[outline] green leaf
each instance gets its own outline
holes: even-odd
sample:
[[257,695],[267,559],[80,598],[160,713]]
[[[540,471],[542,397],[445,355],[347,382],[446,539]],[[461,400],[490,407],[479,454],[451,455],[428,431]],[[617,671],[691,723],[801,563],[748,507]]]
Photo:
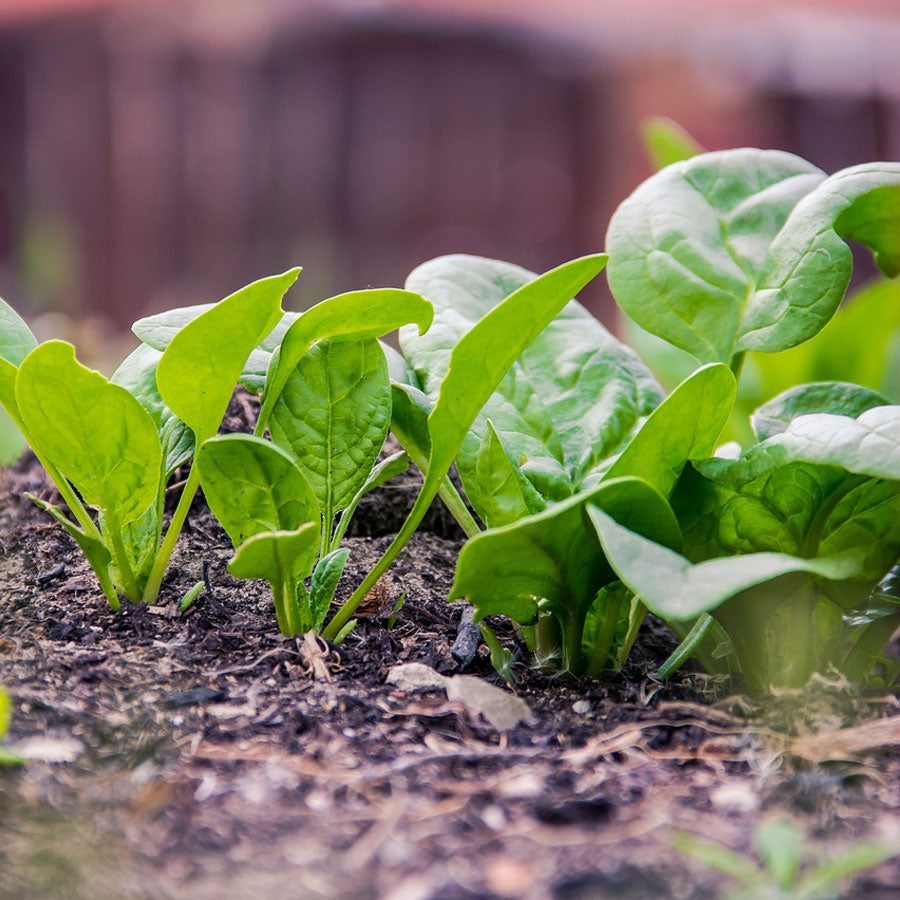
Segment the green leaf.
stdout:
[[288,453],[267,441],[250,435],[234,434],[213,437],[204,442],[196,460],[204,493],[211,510],[237,547],[256,534],[277,531],[293,532],[305,523],[313,523],[319,535],[320,509],[314,493],[305,476]]
[[656,169],[661,169],[671,164],[689,159],[703,152],[701,145],[681,126],[671,119],[664,117],[651,117],[642,122],[642,135],[645,152]]
[[798,384],[825,381],[839,381],[852,383],[885,393],[894,402],[900,399],[900,372],[896,351],[900,326],[900,283],[879,279],[860,289],[834,316],[822,331],[806,343],[779,354],[762,353],[753,355],[744,370],[758,383],[756,398],[750,408]]
[[537,513],[545,509],[547,504],[510,457],[492,423],[489,419],[476,460],[474,474],[474,483],[477,487],[475,494],[479,502],[475,508],[482,520],[491,528],[509,524],[531,514]]
[[312,487],[325,517],[325,528],[330,527],[332,518],[349,504],[365,482],[384,443],[391,417],[391,390],[385,357],[376,340],[351,342],[321,341],[304,355],[285,381],[280,397],[273,407],[268,426],[274,442],[291,453]]
[[26,446],[25,439],[17,425],[0,402],[0,467],[13,463],[20,457]]
[[[743,149],[702,154],[663,169],[640,186],[615,210],[605,241],[610,256],[609,283],[618,304],[640,326],[688,352],[702,362],[730,362],[734,354],[751,346],[744,337],[756,326],[757,309],[764,307],[763,298],[748,306],[764,273],[771,269],[767,261],[770,247],[799,201],[825,179],[824,173],[798,157],[778,151]],[[783,349],[811,336],[826,321],[834,309],[806,335],[792,321],[803,314],[810,303],[809,290],[804,297],[791,298],[797,313],[765,341],[754,341],[754,349]]]
[[596,504],[637,530],[676,545],[681,541],[678,526],[667,503],[651,486],[636,477],[611,480],[507,526],[491,529],[469,540],[460,553],[450,599],[466,597],[476,610],[476,621],[493,614],[503,614],[524,625],[535,621],[540,607],[558,620],[563,641],[564,667],[577,672],[581,664],[581,641],[585,618],[599,589],[617,578],[600,550],[584,510],[589,503]]
[[150,415],[156,426],[162,448],[164,460],[164,481],[168,480],[177,468],[186,463],[192,457],[194,449],[194,435],[190,428],[173,413],[163,401],[156,384],[156,369],[162,353],[146,345],[141,345],[124,360],[113,374],[110,381],[127,389]]
[[720,363],[702,367],[684,381],[653,411],[606,473],[605,478],[631,475],[642,478],[665,496],[671,493],[687,460],[708,458],[714,451],[720,434],[727,422],[734,404],[736,382],[729,368]]
[[[636,355],[607,332],[577,301],[571,301],[539,332],[512,363],[473,422],[472,433],[466,435],[456,460],[466,491],[476,509],[483,506],[474,472],[479,449],[490,419],[512,459],[546,499],[559,500],[573,492],[590,469],[614,452],[634,427],[661,399],[662,391]],[[419,291],[435,304],[435,323],[427,334],[417,337],[408,329],[401,329],[400,340],[405,355],[430,401],[435,403],[449,366],[451,354],[468,332],[507,297],[535,280],[534,273],[508,263],[462,255],[437,258],[417,268],[407,279],[407,287]]]
[[797,461],[841,467],[848,472],[876,478],[900,479],[900,405],[871,407],[854,419],[848,416],[825,413],[803,415],[793,419],[784,431],[751,448],[738,461],[710,460],[698,464],[698,468],[709,477],[718,477],[726,470],[730,472],[732,481],[743,481],[750,477],[756,477],[789,461]]
[[749,297],[736,348],[771,352],[789,348],[815,335],[835,313],[846,291],[852,269],[852,254],[845,241],[856,241],[870,248],[880,269],[893,278],[900,269],[900,163],[871,163],[843,170],[829,177],[798,203],[771,246],[754,291]]
[[431,304],[419,295],[408,291],[393,289],[378,289],[346,293],[321,302],[302,314],[287,330],[279,348],[274,352],[269,366],[256,433],[261,435],[268,422],[274,406],[291,374],[315,342],[324,340],[356,342],[378,338],[412,321],[423,332],[430,327],[433,315]]
[[713,610],[732,597],[752,587],[792,574],[836,580],[851,578],[859,572],[861,561],[857,555],[844,554],[816,559],[805,559],[781,553],[764,552],[715,559],[696,564],[667,547],[640,535],[618,523],[595,504],[588,511],[610,564],[621,580],[640,596],[651,610],[661,617],[686,620]]
[[487,314],[461,338],[452,351],[449,368],[441,386],[437,401],[428,418],[430,449],[423,485],[410,512],[401,529],[377,563],[325,629],[324,636],[332,640],[346,624],[364,598],[412,536],[438,492],[474,420],[508,370],[525,349],[555,317],[571,297],[601,271],[607,259],[601,254],[576,260],[553,269],[515,291]]
[[818,413],[828,413],[855,418],[868,409],[891,404],[889,400],[875,391],[855,384],[834,381],[798,385],[780,394],[756,410],[752,418],[753,427],[758,439],[762,441],[785,431],[794,419],[802,415]]
[[314,630],[320,631],[334,597],[336,589],[344,570],[350,551],[345,548],[339,548],[323,556],[315,566],[310,583],[309,602]]
[[793,821],[786,818],[776,818],[763,823],[757,830],[754,836],[754,844],[763,862],[781,889],[786,892],[794,885],[802,857],[804,842],[803,834]]
[[319,541],[319,532],[316,524],[309,522],[296,529],[288,531],[282,530],[261,532],[249,538],[238,547],[234,556],[228,565],[228,572],[236,578],[268,580],[273,587],[273,593],[278,585],[294,585],[311,572],[316,559]]
[[152,419],[129,392],[78,363],[72,345],[59,341],[48,341],[35,348],[20,365],[16,383],[16,395],[32,445],[73,483],[87,503],[106,511],[121,526],[137,518],[156,500],[162,463],[160,443]]
[[280,305],[283,296],[297,278],[300,269],[295,268],[283,274],[256,281],[224,299],[187,324],[172,338],[157,365],[157,383],[161,397],[174,414],[193,430],[198,444],[216,433],[248,356],[279,321],[282,314]]
[[668,833],[668,841],[675,849],[705,865],[737,880],[746,887],[760,889],[763,881],[762,872],[747,858],[726,846],[686,832],[672,831]]

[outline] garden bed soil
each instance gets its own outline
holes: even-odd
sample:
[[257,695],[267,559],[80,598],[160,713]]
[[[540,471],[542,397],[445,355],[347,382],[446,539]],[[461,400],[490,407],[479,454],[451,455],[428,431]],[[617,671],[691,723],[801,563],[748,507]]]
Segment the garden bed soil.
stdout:
[[[674,647],[666,627],[653,619],[644,627],[626,670],[602,682],[570,681],[517,664],[514,691],[530,706],[531,718],[502,734],[441,691],[407,692],[387,684],[387,673],[398,664],[419,661],[449,676],[462,671],[451,653],[463,607],[445,602],[461,540],[446,512],[436,510],[364,608],[359,625],[341,647],[278,636],[266,584],[234,581],[225,573],[231,543],[199,500],[180,542],[158,606],[108,611],[92,574],[71,541],[22,496],[23,491],[53,495],[37,464],[27,459],[3,477],[0,495],[0,678],[16,703],[8,742],[32,758],[25,767],[0,770],[0,898],[392,898],[614,898],[718,897],[728,882],[671,849],[668,828],[688,830],[751,853],[753,829],[772,814],[789,814],[806,829],[818,859],[861,838],[900,841],[900,761],[889,753],[863,750],[851,761],[818,767],[787,752],[788,743],[738,697],[716,701],[702,676],[686,676],[662,686],[646,676]],[[337,594],[345,599],[390,540],[415,492],[412,474],[370,496],[357,516],[348,567]],[[855,725],[862,708],[874,715],[897,714],[892,697],[862,702],[836,685],[825,726]],[[895,859],[859,878],[848,896],[896,896],[900,865]],[[210,586],[187,613],[178,614],[178,599],[206,570]],[[483,646],[465,671],[503,688]],[[390,610],[403,591],[408,597],[392,628]],[[782,704],[796,712],[796,697]]]

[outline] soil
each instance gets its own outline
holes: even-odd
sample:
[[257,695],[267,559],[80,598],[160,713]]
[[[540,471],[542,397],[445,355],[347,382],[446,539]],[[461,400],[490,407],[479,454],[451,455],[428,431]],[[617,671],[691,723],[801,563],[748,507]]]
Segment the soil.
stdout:
[[[26,490],[52,497],[38,465],[27,458],[0,483],[0,679],[16,703],[8,743],[30,757],[26,767],[0,769],[0,898],[392,898],[714,898],[733,883],[672,849],[671,828],[690,831],[751,854],[754,828],[774,814],[788,814],[807,831],[814,859],[832,858],[838,848],[863,839],[900,842],[900,759],[864,748],[848,762],[815,766],[788,752],[788,740],[741,697],[719,698],[700,675],[685,675],[662,686],[646,676],[675,646],[663,624],[649,620],[626,670],[602,682],[564,680],[517,663],[514,690],[531,708],[531,719],[502,734],[440,691],[404,692],[386,683],[387,672],[399,663],[420,661],[447,675],[462,671],[451,653],[463,607],[445,602],[461,538],[446,512],[437,508],[369,602],[359,625],[341,647],[278,636],[266,584],[232,580],[224,570],[232,545],[200,500],[182,537],[157,607],[128,606],[114,615],[73,543],[21,495]],[[337,595],[345,598],[390,540],[415,492],[414,474],[374,493],[357,514],[348,568]],[[834,683],[808,719],[830,728],[897,711],[895,698],[859,699]],[[860,876],[843,896],[897,897],[900,863],[894,859]],[[503,688],[483,646],[465,671]],[[185,615],[178,612],[178,599],[205,571],[209,586]],[[391,609],[403,591],[408,598],[391,628]],[[240,404],[232,407],[233,427],[241,425]],[[798,712],[797,698],[785,698],[782,707]],[[514,636],[498,621],[504,641]]]

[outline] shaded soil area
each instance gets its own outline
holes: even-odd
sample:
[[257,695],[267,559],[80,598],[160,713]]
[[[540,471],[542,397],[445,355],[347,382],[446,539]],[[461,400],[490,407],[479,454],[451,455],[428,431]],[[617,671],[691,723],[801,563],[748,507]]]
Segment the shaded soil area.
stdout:
[[[401,692],[385,680],[396,664],[420,661],[447,675],[461,671],[451,653],[462,607],[445,602],[461,540],[444,513],[436,511],[371,599],[358,628],[341,647],[278,636],[266,584],[234,581],[225,571],[231,543],[200,502],[181,540],[158,607],[108,612],[91,572],[69,540],[20,494],[24,489],[51,496],[37,466],[24,462],[0,484],[0,677],[16,703],[9,742],[32,758],[24,768],[0,770],[0,898],[254,898],[262,896],[376,898],[717,898],[730,883],[673,850],[668,829],[685,829],[751,853],[753,829],[772,814],[788,813],[805,827],[817,859],[861,838],[900,842],[900,762],[894,754],[863,752],[850,762],[815,767],[786,753],[786,743],[737,698],[714,701],[701,677],[689,676],[662,686],[645,677],[674,646],[666,629],[655,621],[645,626],[627,670],[602,683],[565,681],[518,664],[515,691],[531,708],[531,719],[502,734],[440,691]],[[360,512],[339,597],[346,597],[382,551],[412,498],[411,475],[404,484],[385,486]],[[845,896],[896,896],[900,865],[893,860],[864,875]],[[178,599],[206,567],[210,586],[186,614],[178,613]],[[862,701],[849,697],[839,713],[831,704],[829,727],[854,723]],[[467,671],[500,686],[483,646]],[[891,697],[862,704],[876,714],[897,713]],[[408,600],[391,628],[390,609],[404,590]]]

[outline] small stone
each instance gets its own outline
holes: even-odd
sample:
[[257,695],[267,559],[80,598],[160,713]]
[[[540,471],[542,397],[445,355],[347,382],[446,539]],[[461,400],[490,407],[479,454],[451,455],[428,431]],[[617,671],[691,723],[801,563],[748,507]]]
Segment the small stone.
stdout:
[[580,715],[588,715],[591,711],[591,705],[589,701],[585,700],[579,700],[574,703],[572,707],[573,712]]

